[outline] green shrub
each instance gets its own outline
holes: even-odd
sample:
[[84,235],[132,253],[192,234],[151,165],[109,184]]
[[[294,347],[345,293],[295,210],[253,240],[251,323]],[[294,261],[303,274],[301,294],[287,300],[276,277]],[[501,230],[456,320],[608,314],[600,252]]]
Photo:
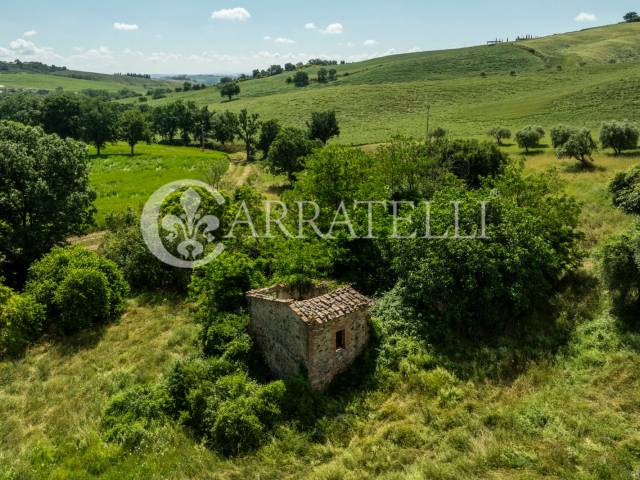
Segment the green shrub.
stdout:
[[169,401],[165,390],[161,388],[137,387],[121,393],[112,398],[105,411],[102,421],[102,427],[105,438],[109,441],[119,443],[129,450],[140,447],[153,430],[161,425],[166,419],[166,413]]
[[216,417],[210,432],[210,436],[214,447],[223,454],[228,456],[235,455],[256,449],[263,440],[266,428],[257,416],[248,399],[240,398],[222,402],[216,413]]
[[4,354],[13,356],[21,354],[27,346],[40,336],[45,320],[45,310],[44,306],[36,302],[32,296],[27,294],[15,294],[7,295],[10,290],[0,284],[0,357]]
[[633,230],[622,235],[610,239],[603,247],[601,253],[601,265],[602,275],[605,285],[611,292],[617,305],[622,308],[636,308],[640,306],[640,232]]
[[640,166],[636,166],[625,172],[619,172],[612,181],[609,186],[609,190],[613,197],[613,205],[630,214],[640,214]]
[[243,254],[224,252],[213,261],[204,266],[197,268],[193,271],[191,282],[189,286],[189,292],[192,299],[202,302],[205,307],[223,312],[238,311],[246,305],[245,293],[263,283],[263,275],[257,270],[255,261]]
[[30,267],[26,291],[34,296],[37,302],[42,303],[47,308],[47,319],[50,324],[68,333],[74,332],[89,325],[113,320],[122,312],[128,290],[128,286],[117,266],[112,262],[80,247],[70,247],[64,248],[56,247],[47,255]]
[[587,129],[584,128],[572,134],[562,146],[558,148],[557,153],[558,158],[572,158],[580,161],[583,166],[590,167],[593,161],[592,156],[593,151],[598,147]]
[[201,333],[202,350],[204,354],[208,356],[221,357],[231,362],[246,362],[248,354],[252,347],[252,341],[250,337],[246,332],[248,324],[248,317],[245,315],[226,313],[218,314],[217,312],[204,309],[200,316],[203,327]]

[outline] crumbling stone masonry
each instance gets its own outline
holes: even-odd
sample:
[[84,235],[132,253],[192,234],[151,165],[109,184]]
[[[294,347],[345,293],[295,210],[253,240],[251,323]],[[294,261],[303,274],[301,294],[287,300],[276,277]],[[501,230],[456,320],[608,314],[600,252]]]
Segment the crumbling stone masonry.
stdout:
[[303,293],[290,289],[284,285],[277,285],[272,287],[251,291],[247,295],[251,317],[250,329],[268,365],[274,374],[285,379],[305,374],[313,388],[321,390],[327,387],[336,375],[346,370],[367,344],[369,332],[368,327],[370,299],[350,287],[339,288],[329,292],[326,286],[315,287]]

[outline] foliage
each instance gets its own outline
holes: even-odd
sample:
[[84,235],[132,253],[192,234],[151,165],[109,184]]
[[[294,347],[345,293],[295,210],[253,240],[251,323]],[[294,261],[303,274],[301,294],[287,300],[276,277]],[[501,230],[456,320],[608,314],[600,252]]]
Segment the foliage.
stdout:
[[540,127],[529,126],[521,130],[516,133],[516,140],[520,148],[524,148],[528,153],[530,148],[534,148],[539,146],[541,140],[544,136],[544,130]]
[[268,163],[271,170],[275,173],[285,173],[291,182],[294,178],[294,175],[304,168],[304,158],[311,153],[313,149],[320,146],[318,142],[314,142],[308,139],[304,131],[296,128],[284,128],[277,136],[270,148],[268,158]]
[[201,302],[208,308],[222,312],[238,311],[246,304],[245,293],[261,284],[263,280],[261,274],[256,268],[255,262],[244,254],[223,252],[220,256],[206,265],[194,269],[189,287],[190,297]]
[[282,128],[279,121],[274,119],[273,119],[262,122],[261,129],[260,137],[257,145],[258,149],[262,151],[265,158],[268,156],[269,150],[271,146],[277,137],[280,132]]
[[80,247],[57,247],[30,267],[26,291],[47,308],[47,320],[49,324],[67,333],[75,332],[86,327],[115,319],[123,311],[125,298],[128,292],[128,286],[117,266],[112,262]]
[[597,147],[597,145],[593,139],[589,130],[583,128],[577,132],[572,134],[566,142],[557,151],[558,158],[573,158],[581,162],[582,165],[588,167],[592,165],[592,153]]
[[293,77],[293,83],[294,83],[296,87],[305,87],[309,85],[309,77],[307,72],[303,71],[296,71],[296,72]]
[[120,138],[126,142],[131,147],[131,156],[133,156],[135,145],[141,141],[149,141],[150,137],[150,126],[147,117],[139,109],[133,108],[123,112],[120,121]]
[[20,283],[24,278],[28,265],[55,245],[64,241],[70,234],[78,233],[91,222],[94,210],[92,203],[96,195],[89,187],[89,168],[85,146],[72,140],[65,140],[53,135],[46,135],[41,129],[10,122],[0,122],[0,222],[7,225],[6,238],[0,256],[4,256],[7,263],[5,270],[9,279]]
[[482,178],[498,175],[504,171],[509,157],[494,144],[489,142],[480,142],[476,140],[455,140],[431,146],[429,153],[437,158],[439,164],[464,182],[470,187],[475,188],[479,186]]
[[502,145],[502,140],[510,139],[512,135],[511,130],[505,127],[492,127],[487,133],[487,135],[495,139],[498,145]]
[[613,295],[616,303],[622,308],[631,308],[635,310],[640,306],[640,231],[636,228],[628,232],[610,239],[603,247],[601,253],[601,267],[602,275],[605,285]]
[[108,143],[116,140],[118,133],[118,114],[115,105],[109,101],[99,98],[95,98],[84,103],[82,110],[82,124],[81,129],[82,139],[96,146],[98,156],[102,148]]
[[568,142],[572,135],[576,134],[579,130],[574,127],[563,125],[559,125],[552,128],[550,132],[552,146],[557,149],[563,146]]
[[640,133],[637,127],[631,121],[626,120],[621,122],[616,121],[604,122],[601,127],[600,136],[600,141],[603,148],[612,148],[617,156],[625,150],[635,149],[638,144],[638,140]]
[[25,348],[39,337],[45,322],[45,308],[34,300],[33,296],[26,294],[17,294],[0,284],[0,358],[4,355],[16,356],[24,352]]
[[636,166],[625,172],[619,172],[614,178],[609,185],[609,191],[613,197],[613,204],[627,213],[632,214],[640,214],[640,166]]
[[207,356],[214,357],[218,357],[226,361],[237,363],[246,363],[248,354],[252,346],[252,341],[250,337],[246,332],[249,320],[246,315],[227,313],[218,313],[214,311],[205,310],[201,312],[200,319],[203,326],[201,333],[202,352]]
[[227,111],[215,116],[213,122],[213,137],[223,145],[228,142],[233,141],[239,130],[239,121],[237,115],[232,112]]
[[247,161],[251,161],[255,160],[256,142],[256,137],[260,128],[259,115],[255,113],[249,114],[246,109],[242,109],[238,117],[239,125],[238,134],[245,144],[245,148]]
[[226,82],[221,84],[220,91],[220,95],[223,97],[228,97],[228,100],[231,101],[233,97],[240,94],[240,87],[238,83],[234,82]]
[[81,131],[83,127],[83,111],[81,99],[76,95],[65,93],[58,93],[46,97],[43,104],[42,121],[45,132],[52,134],[56,134],[63,139],[69,138],[79,139]]
[[332,137],[341,135],[335,111],[326,111],[324,112],[312,112],[310,122],[307,122],[307,126],[309,131],[309,138],[312,140],[320,140],[324,145]]
[[520,316],[541,305],[566,272],[576,268],[581,257],[578,242],[580,235],[576,229],[580,209],[575,201],[562,194],[558,183],[550,176],[526,177],[513,165],[503,175],[484,183],[481,189],[468,191],[457,188],[440,189],[434,196],[430,216],[431,235],[442,235],[449,228],[449,236],[454,235],[451,202],[459,202],[459,221],[460,235],[473,235],[480,227],[480,203],[486,202],[486,238],[436,241],[425,239],[424,209],[415,209],[412,227],[418,229],[417,238],[404,240],[396,252],[395,269],[399,277],[399,287],[408,306],[419,312],[424,328],[440,328],[465,335],[491,334],[502,331],[509,323],[517,321]]

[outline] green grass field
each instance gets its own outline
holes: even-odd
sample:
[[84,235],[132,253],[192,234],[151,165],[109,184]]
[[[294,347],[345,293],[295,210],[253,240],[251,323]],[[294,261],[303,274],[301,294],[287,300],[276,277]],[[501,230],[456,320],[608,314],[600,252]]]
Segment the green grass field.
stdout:
[[0,85],[7,88],[37,90],[44,89],[52,91],[61,88],[67,91],[80,91],[90,89],[103,90],[116,92],[124,88],[141,93],[145,93],[149,89],[172,86],[172,82],[158,81],[141,78],[81,72],[66,71],[49,74],[37,73],[0,73]]
[[[285,83],[286,73],[267,78],[242,82],[240,97],[229,102],[221,98],[216,89],[170,95],[151,104],[167,102],[179,99],[195,101],[199,105],[210,105],[215,111],[247,109],[258,113],[265,119],[276,118],[291,126],[298,126],[307,120],[311,111],[333,109],[338,113],[342,132],[339,141],[344,143],[363,144],[383,142],[395,131],[422,137],[425,132],[426,105],[431,105],[432,125],[442,126],[458,136],[478,136],[497,124],[504,124],[514,129],[533,123],[548,127],[563,121],[596,129],[603,120],[614,118],[639,120],[640,92],[640,23],[604,27],[517,43],[433,52],[403,54],[335,67],[340,75],[337,82],[324,85],[314,83],[302,89]],[[313,78],[319,67],[306,69]]]
[[226,158],[226,154],[214,151],[204,151],[194,148],[139,144],[132,158],[129,154],[129,147],[124,142],[106,147],[101,153],[100,157],[93,157],[91,164],[90,181],[97,194],[96,206],[97,210],[96,220],[99,227],[103,225],[105,214],[109,212],[123,212],[129,207],[139,211],[149,197],[156,189],[169,182],[185,179],[205,180],[208,167],[212,162]]

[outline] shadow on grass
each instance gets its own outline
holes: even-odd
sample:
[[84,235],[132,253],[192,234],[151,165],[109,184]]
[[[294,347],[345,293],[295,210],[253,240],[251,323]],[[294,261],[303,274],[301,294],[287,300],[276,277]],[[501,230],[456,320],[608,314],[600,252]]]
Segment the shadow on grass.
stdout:
[[606,168],[596,164],[592,163],[588,165],[581,163],[573,163],[562,168],[565,173],[575,173],[573,174],[588,173],[599,172],[606,171]]

